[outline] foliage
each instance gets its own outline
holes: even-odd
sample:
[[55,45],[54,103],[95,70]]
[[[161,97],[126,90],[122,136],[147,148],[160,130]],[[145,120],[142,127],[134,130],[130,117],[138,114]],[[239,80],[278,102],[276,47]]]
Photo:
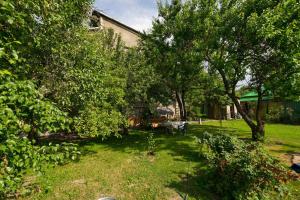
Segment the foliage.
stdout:
[[186,120],[187,115],[185,102],[186,94],[191,88],[193,86],[199,86],[200,75],[202,70],[202,66],[199,62],[200,58],[196,51],[192,50],[194,37],[190,21],[193,21],[193,16],[189,14],[190,9],[178,0],[173,0],[172,2],[163,4],[164,3],[159,3],[159,16],[153,22],[153,27],[150,33],[145,35],[142,46],[145,52],[147,60],[155,70],[161,81],[172,93],[169,98],[173,98],[175,97],[180,109],[180,116],[182,120]]
[[[88,28],[83,26],[83,22],[87,19],[90,6],[92,1],[88,0],[82,1],[54,1],[44,3],[44,1],[8,1],[4,4],[10,6],[11,12],[5,14],[3,17],[18,15],[23,24],[18,27],[22,34],[14,29],[3,28],[3,41],[8,42],[17,41],[18,45],[14,45],[14,51],[17,52],[19,58],[16,66],[7,65],[6,58],[2,57],[0,64],[9,69],[20,78],[29,79],[34,79],[38,89],[42,94],[50,100],[56,103],[57,107],[66,112],[73,118],[82,119],[79,115],[91,104],[99,110],[104,112],[102,116],[103,125],[107,125],[114,120],[119,120],[118,124],[122,124],[124,120],[119,117],[113,119],[108,117],[120,116],[118,115],[104,115],[113,109],[113,113],[120,112],[121,108],[124,104],[124,96],[125,80],[121,75],[121,71],[122,67],[121,60],[123,49],[121,49],[120,38],[111,31],[89,32]],[[16,21],[14,26],[19,25]],[[86,114],[85,122],[88,120]],[[90,132],[85,131],[79,134]],[[109,129],[110,125],[105,128]]]
[[[125,119],[129,112],[130,108],[137,100],[146,99],[145,95],[153,77],[149,68],[144,67],[144,60],[138,50],[125,50],[119,35],[115,34],[113,30],[89,31],[87,25],[88,16],[92,0],[63,1],[57,0],[46,3],[42,0],[34,1],[17,1],[7,0],[1,2],[1,31],[0,64],[4,69],[8,69],[20,79],[34,80],[36,87],[43,96],[55,103],[58,108],[68,113],[70,117],[75,119],[76,123],[72,130],[79,130],[81,135],[100,135],[107,136],[108,132],[113,133],[117,130],[116,126],[126,126]],[[92,106],[98,111],[92,111],[101,114],[97,120],[103,122],[96,128],[95,120],[90,113],[82,114]],[[94,124],[94,127],[88,127],[83,124]],[[92,129],[101,131],[96,134]]]
[[[197,1],[187,1],[193,11],[191,15],[196,15],[198,19],[193,21],[197,44],[195,48],[203,54],[205,58],[204,61],[211,70],[217,71],[222,79],[226,94],[230,97],[240,113],[252,130],[254,140],[261,140],[264,136],[264,128],[261,114],[262,106],[262,98],[265,92],[269,89],[279,92],[284,88],[289,88],[299,70],[299,3],[293,0],[277,1],[260,0],[234,1],[221,0],[209,1],[195,0]],[[257,91],[258,95],[257,112],[255,113],[256,123],[243,111],[237,98],[236,92],[237,86],[242,82],[250,88]],[[263,86],[267,89],[263,91]]]
[[[63,76],[53,77],[45,82],[45,87],[49,89],[43,92],[49,95],[62,107],[74,116],[75,116],[88,105],[92,103],[95,107],[105,107],[105,104],[109,104],[119,106],[124,103],[123,101],[125,80],[120,76],[122,67],[121,63],[117,61],[116,55],[122,53],[119,46],[114,46],[115,43],[119,42],[119,40],[114,33],[109,31],[93,32],[89,32],[86,30],[77,31],[77,37],[70,43],[68,48],[62,47],[60,54],[62,60],[65,65],[65,73]],[[57,82],[53,85],[50,81],[54,80]],[[54,95],[52,91],[55,91]]]
[[34,84],[29,81],[18,81],[7,71],[0,70],[0,102],[1,112],[0,119],[1,117],[0,135],[1,141],[8,138],[11,135],[16,135],[22,133],[30,137],[33,134],[39,134],[49,132],[68,131],[70,122],[67,117],[67,114],[62,112],[50,102],[44,99],[40,93],[35,88]]
[[100,135],[107,136],[111,133],[117,133],[117,127],[124,124],[124,115],[122,115],[122,108],[126,105],[125,96],[126,76],[123,75],[125,71],[125,64],[122,63],[125,52],[118,36],[113,31],[89,32],[86,30],[77,31],[77,37],[69,45],[67,49],[61,48],[60,56],[65,65],[65,72],[63,76],[50,77],[52,79],[45,80],[44,89],[44,93],[52,98],[59,106],[69,113],[72,117],[76,119],[75,128],[81,135],[92,136],[96,136]]
[[31,169],[39,172],[45,163],[63,164],[68,159],[76,160],[78,153],[77,148],[70,144],[66,144],[54,146],[34,146],[32,141],[29,141],[26,137],[32,139],[37,139],[38,135],[47,132],[68,131],[70,122],[67,117],[66,113],[61,112],[54,104],[44,99],[40,93],[35,89],[35,85],[29,81],[24,81],[16,80],[14,76],[7,70],[0,70],[0,106],[1,110],[0,117],[0,140],[1,144],[0,153],[0,164],[1,168],[0,175],[0,198],[7,198],[26,190],[22,187],[23,176],[26,170]]
[[[5,69],[9,69],[16,75],[18,80],[34,80],[36,87],[41,94],[51,101],[56,103],[57,108],[68,113],[70,117],[76,119],[78,125],[80,119],[84,120],[81,124],[88,122],[88,114],[83,117],[82,112],[89,109],[90,105],[102,112],[102,130],[106,129],[104,133],[99,132],[98,134],[108,135],[107,129],[114,128],[111,132],[116,131],[115,124],[109,124],[114,121],[119,125],[123,124],[124,119],[119,116],[125,103],[124,99],[126,77],[123,76],[125,68],[122,63],[125,52],[119,36],[115,35],[112,30],[97,32],[90,32],[84,24],[87,20],[92,0],[64,1],[56,0],[46,3],[42,0],[34,1],[1,1],[1,9],[5,12],[1,12],[1,43],[3,40],[3,48],[1,48],[0,65]],[[80,134],[92,133],[90,130],[82,130],[87,127],[82,125],[80,129]],[[28,119],[34,121],[33,117],[28,114]],[[63,125],[60,119],[57,123]],[[94,119],[92,117],[90,124],[92,124]],[[51,120],[44,120],[47,124]],[[43,132],[43,130],[38,130],[35,132]],[[58,129],[52,131],[57,133]],[[11,46],[6,48],[6,44]],[[71,127],[74,131],[76,127]],[[32,130],[36,127],[30,127]]]
[[1,168],[0,175],[0,197],[3,198],[13,197],[16,195],[21,195],[26,192],[28,192],[28,188],[22,186],[23,182],[23,177],[26,172],[26,170],[31,169],[37,172],[42,172],[42,169],[48,164],[59,165],[64,164],[70,160],[77,160],[80,154],[75,145],[66,143],[59,145],[55,145],[50,144],[47,146],[34,146],[28,139],[24,138],[15,137],[11,137],[4,141],[0,149],[0,164]]
[[266,119],[268,122],[279,123],[293,123],[297,122],[297,118],[293,116],[296,115],[295,111],[289,105],[284,103],[284,105],[272,106],[273,107],[269,108],[269,111],[266,115]]
[[164,98],[164,93],[160,93],[161,90],[163,90],[164,86],[161,82],[159,77],[155,72],[152,66],[147,63],[147,59],[145,54],[140,47],[132,48],[127,51],[124,58],[125,70],[126,79],[125,98],[126,104],[127,105],[123,106],[124,112],[127,116],[135,116],[143,118],[141,115],[139,110],[137,110],[137,107],[144,107],[142,111],[144,115],[148,110],[151,110],[153,104],[160,102],[164,103],[166,101]]
[[[38,0],[18,1],[4,0],[0,2],[0,100],[0,140],[1,144],[0,157],[1,172],[0,177],[0,199],[20,192],[22,187],[22,178],[25,172],[31,169],[39,171],[42,167],[50,163],[61,164],[68,159],[75,160],[78,154],[77,148],[70,144],[37,146],[35,142],[39,140],[39,135],[46,133],[68,132],[75,129],[82,135],[95,136],[101,135],[105,138],[111,134],[118,135],[119,127],[125,124],[122,109],[126,104],[124,100],[127,74],[126,65],[122,63],[125,59],[125,51],[119,36],[115,35],[112,30],[97,32],[89,32],[88,28],[83,25],[88,16],[92,0],[83,0],[65,1],[57,0],[50,1]],[[74,121],[68,117],[72,117]]]
[[119,133],[120,129],[120,125],[125,123],[122,114],[112,109],[107,108],[103,108],[103,109],[91,106],[87,106],[84,110],[81,111],[79,116],[75,121],[75,126],[76,130],[80,135],[84,136],[88,136],[92,137],[97,136],[101,136],[103,140],[104,139],[112,134],[116,136],[120,136]]
[[44,99],[40,93],[35,88],[34,84],[29,81],[19,81],[14,78],[9,71],[0,70],[0,106],[1,110],[0,119],[0,140],[1,144],[0,153],[0,164],[1,168],[0,175],[0,198],[6,198],[26,190],[22,187],[23,176],[28,168],[37,171],[41,171],[42,167],[45,163],[62,164],[68,160],[76,160],[79,153],[76,147],[71,144],[65,144],[53,146],[51,144],[47,146],[33,146],[34,141],[30,141],[26,138],[37,139],[37,134],[42,134],[46,132],[68,131],[70,122],[65,113],[62,112],[50,102]]
[[187,194],[183,195],[185,194],[179,194],[181,199],[184,200],[188,200],[188,195]]
[[55,0],[46,2],[43,0],[29,0],[25,1],[17,0],[2,0],[0,3],[0,24],[1,38],[0,42],[1,48],[1,52],[5,54],[0,60],[0,66],[10,69],[14,73],[21,77],[39,78],[41,79],[45,72],[50,71],[54,72],[56,66],[52,63],[60,57],[54,53],[59,47],[67,43],[68,40],[73,37],[73,30],[75,30],[82,25],[82,20],[86,17],[91,5],[92,1],[88,0],[81,0],[67,1]]
[[257,146],[257,144],[244,142],[237,138],[225,135],[214,135],[206,132],[196,139],[201,146],[201,154],[206,160],[209,166],[212,188],[219,194],[228,199],[269,199],[270,197],[271,191],[276,191],[283,195],[285,194],[284,185],[289,179],[290,175],[286,169],[279,161],[268,154],[261,145]]
[[148,149],[148,153],[146,154],[151,155],[155,155],[156,143],[154,138],[154,134],[153,133],[149,133],[149,136],[147,137]]

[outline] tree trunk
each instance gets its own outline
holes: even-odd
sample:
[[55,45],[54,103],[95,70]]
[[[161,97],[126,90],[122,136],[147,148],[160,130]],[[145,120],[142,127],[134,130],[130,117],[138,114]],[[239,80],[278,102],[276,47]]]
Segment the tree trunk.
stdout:
[[176,99],[178,103],[180,112],[180,119],[181,121],[185,121],[187,120],[187,116],[184,97],[184,92],[176,92]]
[[262,122],[259,126],[259,124],[255,124],[252,120],[243,110],[240,104],[240,103],[235,95],[234,93],[234,95],[230,95],[230,97],[234,103],[238,111],[241,115],[244,120],[248,125],[251,129],[252,133],[252,140],[255,141],[259,141],[263,139],[264,138],[260,136],[264,136],[264,127]]
[[39,144],[40,140],[39,142],[39,137],[36,131],[36,127],[35,129],[34,126],[30,132],[29,131],[28,138],[31,142]]
[[252,140],[255,141],[264,141],[265,132],[264,123],[259,124],[257,125],[255,130],[253,131],[252,129]]
[[[259,109],[256,112],[257,116],[259,116],[257,122],[259,123],[255,124],[245,111],[244,112],[238,99],[236,96],[235,92],[237,81],[232,88],[232,84],[230,87],[230,84],[227,78],[225,72],[221,69],[223,68],[218,68],[218,70],[221,76],[225,87],[226,93],[231,99],[244,120],[248,125],[251,129],[252,133],[252,140],[255,141],[260,141],[264,139],[264,122],[261,120],[259,112],[260,112],[261,108],[261,103],[262,97],[261,93],[260,94],[260,102],[257,103]],[[261,86],[260,88],[260,92],[261,92]]]
[[265,132],[264,125],[264,121],[263,121],[261,116],[262,110],[262,99],[263,95],[262,92],[262,88],[260,85],[257,89],[258,98],[257,102],[256,115],[257,129],[255,133],[255,135],[253,135],[253,139],[255,139],[255,141],[262,141],[264,140]]
[[129,134],[129,130],[127,126],[123,125],[122,126],[122,135],[124,135],[128,136]]

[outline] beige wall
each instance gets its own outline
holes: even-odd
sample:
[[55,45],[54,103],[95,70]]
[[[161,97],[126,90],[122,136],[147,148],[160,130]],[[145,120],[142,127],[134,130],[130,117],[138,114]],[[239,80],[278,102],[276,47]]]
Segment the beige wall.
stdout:
[[140,39],[138,34],[129,29],[125,27],[122,27],[116,23],[110,20],[105,18],[106,17],[101,17],[101,26],[104,28],[110,29],[109,28],[113,29],[115,33],[120,34],[122,39],[127,47],[134,47],[138,45],[138,40]]

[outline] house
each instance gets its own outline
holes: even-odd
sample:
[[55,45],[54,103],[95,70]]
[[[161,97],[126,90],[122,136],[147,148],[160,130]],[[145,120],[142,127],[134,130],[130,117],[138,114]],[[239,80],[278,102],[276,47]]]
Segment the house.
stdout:
[[207,103],[203,104],[201,111],[208,119],[227,119],[225,120],[232,119],[238,119],[240,118],[240,114],[239,116],[236,106],[232,103],[225,106],[215,102],[205,102]]
[[[253,91],[250,91],[241,96],[240,100],[243,111],[253,118],[255,118],[255,114],[257,99],[258,101],[258,96],[257,92]],[[264,113],[268,114],[271,107],[275,108],[280,106],[281,103],[274,101],[271,93],[268,93],[262,97],[262,110],[264,110]]]
[[[271,92],[270,92],[263,96],[262,101],[262,108],[263,112],[262,113],[265,120],[277,122],[295,123],[299,124],[300,122],[300,102],[281,100],[283,99],[276,98],[273,96]],[[253,118],[255,118],[256,104],[257,104],[258,96],[257,92],[253,91],[250,91],[241,96],[240,100],[242,108],[247,114]]]
[[120,35],[122,40],[128,48],[137,46],[140,39],[140,37],[141,33],[138,31],[114,19],[108,16],[102,12],[97,10],[93,10],[90,19],[90,30],[93,31],[101,29],[110,29],[114,30],[115,33]]
[[[112,29],[116,34],[120,35],[120,36],[126,47],[130,48],[138,46],[141,37],[141,33],[138,31],[119,21],[110,17],[102,12],[94,9],[91,13],[89,25],[91,31],[98,31],[104,29]],[[156,111],[152,114],[151,112],[152,118],[167,119],[179,119],[179,105],[175,102],[166,107],[159,104]],[[145,118],[144,114],[145,115],[149,114],[147,109],[143,103],[139,101],[134,107],[134,112],[129,120],[129,124],[135,126],[142,123],[140,119]]]

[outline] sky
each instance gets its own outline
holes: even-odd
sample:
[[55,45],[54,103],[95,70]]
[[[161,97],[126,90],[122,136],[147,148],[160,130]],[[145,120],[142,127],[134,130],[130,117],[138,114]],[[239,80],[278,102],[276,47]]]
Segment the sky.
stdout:
[[131,27],[139,31],[146,31],[150,29],[152,23],[152,19],[157,16],[157,5],[156,0],[96,0],[94,6],[96,8],[101,11],[105,14]]

